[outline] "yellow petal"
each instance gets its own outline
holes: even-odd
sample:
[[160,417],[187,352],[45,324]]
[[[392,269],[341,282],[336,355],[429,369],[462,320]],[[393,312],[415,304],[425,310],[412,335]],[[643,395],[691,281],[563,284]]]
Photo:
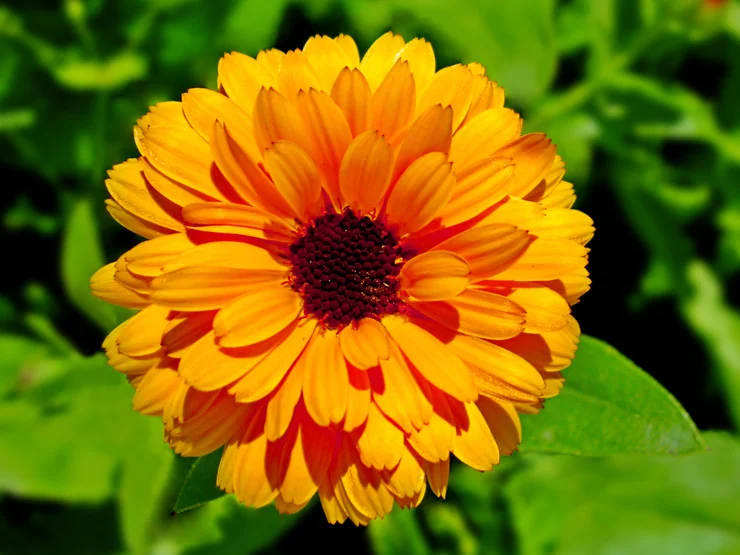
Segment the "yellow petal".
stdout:
[[153,196],[157,194],[171,203],[178,207],[194,202],[212,201],[214,197],[202,193],[179,182],[166,175],[157,169],[145,157],[140,157],[139,161],[147,183],[154,192]]
[[397,465],[402,455],[404,440],[404,433],[392,423],[380,412],[375,404],[370,403],[365,429],[362,431],[357,444],[358,451],[363,463],[378,469],[391,469]]
[[508,297],[526,310],[525,320],[525,333],[532,333],[553,332],[567,326],[567,318],[570,313],[570,308],[566,300],[553,290],[546,287],[525,287],[513,290]]
[[486,80],[485,84],[478,93],[474,95],[468,113],[466,114],[464,124],[465,124],[483,111],[491,109],[500,109],[504,107],[505,99],[504,89],[498,86],[496,82]]
[[153,277],[161,274],[163,267],[174,259],[195,246],[185,233],[179,233],[164,236],[141,243],[123,255],[128,270],[141,276]]
[[330,91],[335,82],[337,76],[344,67],[356,67],[357,62],[353,60],[339,42],[326,36],[320,36],[316,35],[308,39],[302,50],[315,70],[319,79],[320,89],[323,91]]
[[270,173],[277,189],[291,208],[296,218],[303,221],[307,221],[313,216],[317,216],[321,211],[320,200],[322,188],[322,180],[316,165],[313,160],[302,148],[295,144],[287,141],[280,141],[275,143],[264,154],[266,168]]
[[174,358],[182,358],[189,347],[206,334],[211,331],[213,318],[215,313],[212,311],[197,313],[183,313],[172,319],[162,333],[161,343],[169,357]]
[[509,455],[516,451],[522,439],[522,432],[520,419],[516,410],[512,404],[500,399],[495,400],[481,396],[476,403],[488,426],[499,449],[501,454],[505,455]]
[[278,496],[278,490],[272,488],[267,478],[265,457],[267,445],[266,436],[263,434],[251,441],[239,444],[234,473],[234,487],[236,496],[240,502],[248,506],[258,508],[268,505]]
[[[392,493],[399,498],[413,498],[415,494],[421,491],[425,488],[426,478],[422,468],[419,462],[410,449],[406,448],[403,449],[401,461],[396,469],[389,473],[388,486]],[[398,503],[403,506],[400,499]]]
[[277,49],[273,48],[268,50],[260,51],[257,56],[256,59],[262,68],[270,74],[273,78],[277,79],[277,76],[280,72],[282,62],[285,57],[285,53]]
[[278,72],[278,90],[288,99],[294,99],[299,91],[307,91],[312,88],[316,89],[320,88],[320,80],[318,75],[305,53],[298,49],[287,52],[283,58],[282,58]]
[[428,301],[443,300],[457,295],[466,289],[470,281],[471,269],[465,259],[453,252],[437,250],[420,254],[404,264],[400,274],[400,281],[401,289],[416,299]]
[[339,172],[339,187],[342,197],[352,210],[359,214],[365,214],[373,212],[382,200],[389,184],[393,157],[392,150],[383,137],[373,130],[369,130],[356,137],[349,146],[342,160]]
[[370,47],[364,56],[360,65],[360,69],[367,79],[372,91],[376,90],[384,79],[395,63],[399,54],[405,46],[405,42],[401,36],[388,32],[376,40]]
[[440,219],[443,225],[450,227],[474,218],[506,197],[509,193],[514,184],[514,169],[509,159],[487,159],[474,164],[461,174],[457,174],[457,181],[449,201],[440,212]]
[[429,422],[432,415],[432,406],[427,397],[428,385],[423,379],[418,383],[408,366],[402,353],[395,342],[391,342],[389,359],[380,361],[381,370],[373,369],[367,373],[371,382],[373,391],[373,399],[383,413],[407,433],[423,428]]
[[482,112],[459,130],[453,137],[450,149],[450,160],[454,163],[456,172],[462,172],[474,162],[491,157],[505,145],[517,138],[521,130],[522,122],[518,115],[510,109],[493,109]]
[[165,404],[175,388],[179,386],[181,380],[176,372],[168,368],[151,368],[144,376],[137,388],[133,398],[133,409],[143,414],[150,415],[158,415],[162,414]]
[[150,302],[147,295],[143,295],[123,286],[113,278],[116,272],[115,263],[111,263],[103,267],[92,276],[90,284],[92,294],[112,304],[129,308],[142,308],[148,306]]
[[[223,125],[217,122],[214,126],[212,139],[210,145],[213,158],[218,168],[240,196],[250,204],[265,211],[280,217],[291,217],[291,210],[272,182],[259,166],[243,151],[229,135]],[[190,200],[187,204],[198,201]]]
[[356,328],[352,326],[347,326],[338,334],[340,346],[345,357],[352,365],[359,369],[366,369],[376,366],[380,360],[386,360],[390,356],[388,335],[382,324],[376,320],[365,318],[360,321]]
[[265,69],[257,60],[240,53],[233,52],[225,55],[218,63],[218,77],[220,82],[230,99],[242,108],[248,115],[252,114],[257,95],[262,88],[268,88],[276,86],[276,81],[273,74]]
[[432,384],[457,399],[464,401],[475,400],[477,393],[472,378],[463,363],[434,335],[416,324],[417,319],[409,319],[399,316],[389,316],[384,318],[383,322],[391,337],[418,371]]
[[241,378],[274,349],[282,341],[283,335],[272,337],[265,341],[245,348],[235,349],[222,348],[218,343],[214,333],[210,332],[197,341],[189,348],[181,359],[178,371],[186,382],[201,391],[215,391],[232,383]]
[[331,97],[343,112],[353,137],[358,135],[367,129],[370,123],[372,93],[365,77],[360,70],[345,68],[339,74],[331,91]]
[[367,418],[371,398],[370,379],[367,372],[359,370],[351,366],[348,366],[349,385],[347,409],[343,429],[349,432],[361,426]]
[[523,136],[502,148],[496,155],[513,159],[514,169],[515,185],[511,192],[512,196],[524,197],[537,186],[544,179],[555,161],[556,150],[554,145],[543,133],[534,133]]
[[240,347],[256,343],[274,335],[285,328],[297,318],[303,306],[302,298],[289,288],[275,281],[271,283],[263,283],[259,289],[252,289],[229,303],[218,312],[213,323],[213,328],[219,339],[220,344],[225,347]]
[[589,250],[574,241],[539,237],[532,242],[520,257],[505,269],[495,276],[496,280],[527,281],[534,281],[556,279],[560,276],[577,269],[585,267],[587,260],[586,255]]
[[236,143],[252,158],[258,157],[259,153],[253,134],[251,117],[236,104],[224,95],[212,90],[195,88],[190,90],[182,96],[183,111],[190,124],[206,142],[210,142],[214,129],[214,124],[217,120],[222,123]]
[[482,339],[461,334],[457,334],[446,345],[467,365],[476,369],[491,377],[507,382],[516,387],[533,394],[539,394],[544,387],[544,382],[540,373],[524,358],[498,345]]
[[349,60],[351,67],[359,66],[360,60],[358,49],[354,40],[350,35],[340,34],[334,39],[342,48],[345,52]]
[[449,454],[453,447],[456,433],[456,428],[436,413],[438,412],[433,412],[428,424],[419,430],[411,433],[408,438],[408,442],[421,457],[430,462],[435,463],[449,459]]
[[449,477],[449,470],[450,464],[449,459],[435,463],[424,461],[424,470],[427,476],[429,485],[435,495],[444,499],[446,496]]
[[241,204],[227,203],[217,203],[194,203],[183,207],[182,214],[184,220],[191,225],[229,225],[242,227],[253,232],[250,236],[268,240],[283,242],[292,242],[295,238],[295,232],[282,220],[269,213],[254,207]]
[[593,220],[588,216],[582,212],[575,210],[559,208],[550,208],[545,210],[544,217],[527,223],[525,228],[533,234],[539,236],[572,240],[584,246],[592,237],[594,233]]
[[371,118],[372,126],[392,144],[397,136],[409,123],[414,113],[416,90],[413,76],[408,62],[399,60],[394,66],[374,93],[371,103]]
[[321,426],[327,426],[331,423],[338,423],[343,419],[346,412],[349,385],[345,360],[336,334],[331,332],[314,335],[304,356],[306,356],[303,389],[303,396],[308,412],[316,423]]
[[533,239],[527,232],[511,225],[493,224],[465,231],[437,245],[432,252],[441,251],[450,251],[457,254],[465,260],[469,266],[471,281],[478,281],[491,277],[514,262],[526,249]]
[[397,156],[394,169],[394,181],[417,159],[430,152],[441,152],[446,154],[449,152],[452,136],[452,108],[436,105],[431,107],[418,118],[410,127]]
[[272,283],[280,283],[284,278],[268,271],[248,270],[214,266],[206,267],[187,267],[163,274],[152,280],[150,298],[153,303],[183,311],[200,311],[221,308],[237,297],[252,289],[258,289]]
[[336,208],[340,208],[339,197],[339,188],[337,178],[342,159],[352,139],[351,131],[343,112],[328,94],[314,90],[299,93],[297,100],[298,110],[305,123],[311,138],[310,143],[311,147],[308,151],[311,155],[323,176],[329,196]]
[[418,230],[431,222],[448,200],[455,182],[455,178],[449,162],[444,154],[436,152],[427,154],[418,159],[406,170],[390,193],[386,209],[386,214],[389,224],[398,227],[400,235]]
[[479,471],[489,471],[499,462],[499,452],[498,447],[484,418],[475,403],[465,403],[465,407],[469,420],[469,425],[467,429],[458,431],[454,441],[453,454],[464,463]]
[[238,402],[252,402],[263,398],[272,392],[278,385],[289,370],[300,356],[311,337],[316,326],[316,321],[311,319],[292,326],[280,334],[281,341],[241,379],[229,389],[229,393],[233,394]]
[[444,301],[424,302],[413,302],[412,306],[427,316],[450,329],[466,334],[489,339],[505,339],[516,336],[523,331],[524,319],[524,310],[506,297],[482,291],[469,289],[456,297]]
[[121,207],[115,200],[109,199],[105,200],[106,209],[112,218],[120,225],[136,234],[148,239],[159,237],[168,234],[171,230],[158,226],[139,217]]
[[127,356],[135,357],[150,356],[161,350],[161,339],[163,331],[168,323],[169,309],[153,306],[145,308],[128,320],[128,325],[120,333],[117,340],[119,352]]
[[480,87],[480,83],[486,79],[475,76],[468,67],[459,64],[444,68],[435,74],[426,88],[419,96],[416,113],[420,114],[435,105],[452,108],[452,127],[453,131],[458,128],[465,118],[474,95]]
[[400,51],[399,58],[401,60],[408,61],[415,81],[417,90],[421,92],[425,89],[427,85],[435,74],[435,58],[433,49],[430,43],[424,39],[414,38]]
[[171,205],[164,203],[158,204],[151,192],[147,187],[141,164],[135,159],[131,159],[115,166],[108,173],[109,177],[106,181],[106,186],[113,199],[125,210],[134,216],[165,230],[180,231],[184,229],[181,222],[176,219],[176,212]]
[[152,126],[163,125],[171,125],[180,126],[187,125],[184,116],[181,103],[174,101],[164,101],[150,107],[149,112],[138,120],[137,124],[145,130]]

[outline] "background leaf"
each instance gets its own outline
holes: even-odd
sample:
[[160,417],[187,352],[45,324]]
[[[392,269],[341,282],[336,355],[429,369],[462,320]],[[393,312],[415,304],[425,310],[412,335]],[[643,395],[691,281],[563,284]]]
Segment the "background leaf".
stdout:
[[192,509],[225,495],[225,492],[216,486],[216,478],[223,449],[219,449],[208,455],[195,459],[190,467],[173,509],[178,514]]
[[522,416],[523,437],[522,452],[543,451],[584,455],[645,454],[677,454],[702,450],[704,446],[693,422],[671,394],[657,382],[609,345],[590,336],[582,336],[577,355],[572,365],[564,371],[566,385],[557,397],[548,401],[542,416]]

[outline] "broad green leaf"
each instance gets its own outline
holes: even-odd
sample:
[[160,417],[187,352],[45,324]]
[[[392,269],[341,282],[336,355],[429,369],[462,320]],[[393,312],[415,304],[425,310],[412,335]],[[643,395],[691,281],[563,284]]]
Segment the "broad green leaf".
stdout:
[[78,200],[71,209],[63,235],[61,257],[61,272],[63,285],[70,300],[81,312],[104,331],[110,331],[117,323],[115,315],[111,306],[91,294],[89,286],[90,277],[105,264],[97,223],[88,200]]
[[381,520],[372,521],[367,528],[375,555],[424,555],[430,553],[431,549],[425,538],[415,510],[401,510],[397,507]]
[[502,0],[491,0],[487,2],[449,2],[445,0],[393,0],[392,4],[416,17],[424,28],[428,28],[456,51],[464,63],[478,62],[487,68],[487,75],[506,89],[507,96],[519,105],[530,106],[544,94],[554,78],[557,65],[557,50],[554,17],[555,2],[551,0],[532,0],[525,2],[509,2]]
[[564,371],[566,383],[558,396],[548,401],[545,410],[539,415],[522,415],[523,435],[522,452],[540,451],[595,456],[622,454],[678,454],[703,450],[704,444],[689,416],[671,394],[650,376],[608,344],[588,336],[583,336],[573,364]]
[[225,495],[225,492],[217,487],[216,479],[222,453],[222,449],[197,459],[193,462],[188,472],[179,494],[173,510],[178,514],[195,508]]
[[41,343],[19,335],[3,334],[0,338],[0,352],[2,356],[0,360],[0,398],[13,390],[20,389],[27,383],[34,380],[33,374],[37,371],[37,367],[49,358],[49,348]]
[[69,89],[82,91],[95,90],[115,90],[142,79],[148,74],[148,59],[139,53],[124,51],[103,62],[85,59],[71,60],[53,65],[50,69],[58,82]]
[[680,457],[619,457],[600,459],[561,457],[530,458],[527,468],[515,476],[505,488],[515,522],[522,555],[624,553],[632,555],[653,555],[657,553],[680,555],[737,553],[740,548],[740,512],[737,507],[740,496],[740,442],[725,434],[710,433],[706,435],[708,451]]

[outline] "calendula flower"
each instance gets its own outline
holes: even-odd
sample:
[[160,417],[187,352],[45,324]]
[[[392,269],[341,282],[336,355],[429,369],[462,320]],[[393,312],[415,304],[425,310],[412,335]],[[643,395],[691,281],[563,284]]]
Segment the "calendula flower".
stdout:
[[284,514],[300,510],[317,492],[329,521],[362,524],[387,514],[394,506],[417,507],[428,485],[438,497],[446,494],[451,454],[477,470],[488,471],[521,440],[519,413],[537,413],[545,399],[557,394],[578,342],[579,328],[569,309],[589,287],[586,243],[593,234],[592,219],[571,208],[575,198],[554,145],[542,134],[521,135],[522,119],[504,105],[504,93],[478,63],[435,70],[435,57],[429,42],[386,33],[360,58],[355,43],[348,36],[311,38],[302,50],[261,52],[256,58],[233,52],[219,60],[219,90],[190,89],[179,102],[158,103],[138,123],[133,134],[141,155],[110,170],[108,210],[120,224],[147,239],[93,276],[92,291],[108,302],[142,310],[111,333],[104,344],[112,367],[125,374],[135,389],[134,409],[163,418],[166,440],[180,455],[196,457],[224,447],[216,483],[248,506],[274,505]]

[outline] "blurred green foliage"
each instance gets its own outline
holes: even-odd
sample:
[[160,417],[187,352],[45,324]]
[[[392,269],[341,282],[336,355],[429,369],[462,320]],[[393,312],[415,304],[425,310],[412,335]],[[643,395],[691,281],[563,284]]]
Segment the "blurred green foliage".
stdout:
[[[740,553],[740,445],[735,434],[740,424],[740,99],[740,1],[696,0],[485,0],[456,3],[443,0],[82,0],[11,2],[0,5],[0,151],[5,195],[1,215],[6,251],[5,286],[0,302],[0,553],[236,553],[302,551],[311,540],[363,553],[691,553]],[[566,396],[552,401],[541,416],[526,420],[522,454],[509,457],[490,475],[454,465],[447,502],[428,499],[418,512],[399,511],[365,529],[329,529],[316,507],[294,517],[279,517],[272,509],[250,511],[226,496],[181,514],[217,492],[201,490],[197,475],[212,476],[213,458],[194,463],[174,456],[162,441],[161,423],[131,411],[131,390],[122,378],[107,367],[99,346],[106,332],[129,315],[91,298],[87,283],[92,272],[136,242],[103,211],[105,170],[136,153],[130,129],[151,103],[176,98],[190,87],[215,86],[217,59],[226,51],[256,52],[267,47],[297,48],[313,33],[353,34],[362,50],[387,29],[432,40],[440,67],[459,61],[480,61],[507,90],[508,105],[524,113],[527,131],[547,131],[557,143],[584,210],[596,219],[597,235],[591,245],[594,288],[574,310],[585,331],[615,344],[680,399],[703,430],[724,428],[703,434],[710,450],[691,455],[588,458],[530,452],[545,449],[566,453],[582,451],[589,436],[588,454],[655,452],[655,445],[675,440],[700,441],[671,396],[634,371],[630,362],[588,338],[573,369],[566,393],[591,399],[573,415]],[[596,432],[605,420],[613,424],[601,437]]]

